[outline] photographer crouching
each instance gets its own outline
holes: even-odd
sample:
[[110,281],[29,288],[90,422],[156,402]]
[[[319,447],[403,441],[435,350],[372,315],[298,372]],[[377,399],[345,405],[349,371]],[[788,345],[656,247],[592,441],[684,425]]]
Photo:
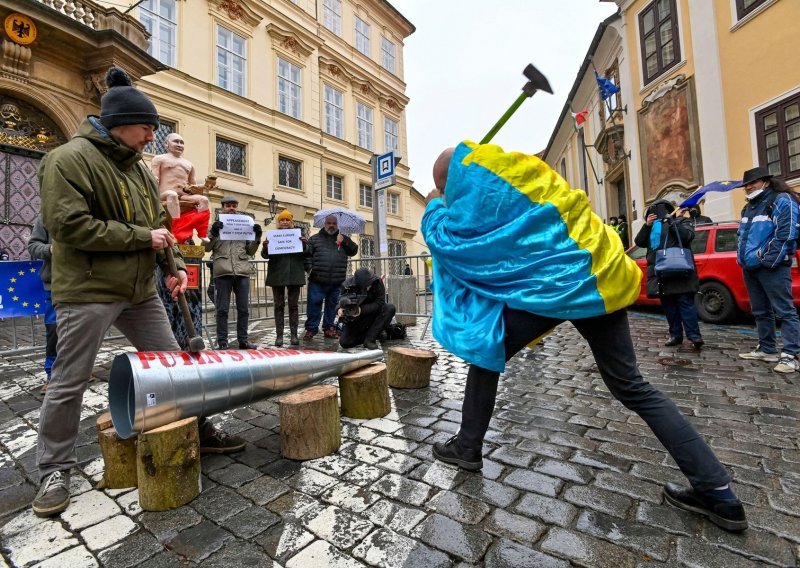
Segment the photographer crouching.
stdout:
[[396,311],[395,306],[385,302],[386,293],[384,285],[380,278],[365,268],[360,268],[343,285],[344,291],[340,299],[337,315],[344,324],[340,336],[340,344],[342,348],[350,348],[363,343],[367,349],[375,349],[379,348],[376,340],[391,321]]

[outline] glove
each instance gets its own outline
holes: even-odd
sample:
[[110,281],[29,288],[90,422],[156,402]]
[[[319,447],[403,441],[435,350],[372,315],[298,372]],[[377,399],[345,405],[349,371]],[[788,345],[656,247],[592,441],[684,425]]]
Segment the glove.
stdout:
[[261,237],[263,231],[261,226],[259,224],[255,224],[253,228],[254,229],[255,237],[255,241],[259,241]]
[[222,229],[223,225],[223,221],[215,221],[212,225],[210,230],[210,234],[214,237],[218,237],[221,229]]

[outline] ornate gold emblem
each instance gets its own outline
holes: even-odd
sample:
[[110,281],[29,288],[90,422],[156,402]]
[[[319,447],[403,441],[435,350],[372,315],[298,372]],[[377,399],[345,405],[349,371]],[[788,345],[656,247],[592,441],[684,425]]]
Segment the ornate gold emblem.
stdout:
[[37,30],[35,24],[31,18],[19,13],[12,13],[7,16],[4,23],[4,29],[10,40],[20,45],[28,45],[34,42],[37,36]]

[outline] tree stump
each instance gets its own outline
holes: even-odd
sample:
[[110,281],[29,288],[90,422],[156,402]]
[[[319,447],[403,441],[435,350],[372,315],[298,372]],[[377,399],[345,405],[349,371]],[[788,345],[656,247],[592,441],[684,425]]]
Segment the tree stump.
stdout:
[[106,412],[98,416],[96,423],[99,443],[102,453],[105,466],[102,486],[97,488],[106,488],[111,489],[137,487],[137,461],[136,438],[126,440],[119,437],[112,423],[110,413]]
[[139,488],[139,502],[142,509],[149,511],[163,511],[179,507],[189,502],[199,494],[201,489],[201,470],[197,418],[191,417],[139,434],[137,444],[137,468]]
[[437,357],[433,351],[401,347],[392,347],[388,349],[387,370],[388,386],[396,388],[420,388],[428,386],[430,382],[430,373],[432,365],[436,362]]
[[281,453],[286,458],[296,460],[307,460],[326,456],[336,451],[341,444],[340,418],[336,387],[329,385],[317,385],[283,396],[279,401]]
[[344,416],[357,419],[371,419],[385,416],[390,412],[391,406],[386,375],[386,364],[377,362],[340,376],[339,381],[339,388],[341,396],[341,411]]

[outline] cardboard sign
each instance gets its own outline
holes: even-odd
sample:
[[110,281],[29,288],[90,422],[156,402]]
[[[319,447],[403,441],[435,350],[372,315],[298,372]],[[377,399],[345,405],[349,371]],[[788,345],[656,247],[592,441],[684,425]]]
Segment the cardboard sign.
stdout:
[[268,254],[273,255],[295,253],[303,251],[303,244],[300,238],[302,233],[300,229],[285,229],[281,230],[271,230],[267,231],[268,249]]
[[186,270],[188,283],[187,284],[187,289],[192,289],[194,290],[199,289],[200,283],[200,269],[201,265],[197,264],[186,264]]
[[220,240],[241,240],[250,241],[255,240],[255,234],[253,229],[254,223],[254,219],[247,215],[229,214],[219,214],[219,220],[223,222],[223,227],[220,232]]

